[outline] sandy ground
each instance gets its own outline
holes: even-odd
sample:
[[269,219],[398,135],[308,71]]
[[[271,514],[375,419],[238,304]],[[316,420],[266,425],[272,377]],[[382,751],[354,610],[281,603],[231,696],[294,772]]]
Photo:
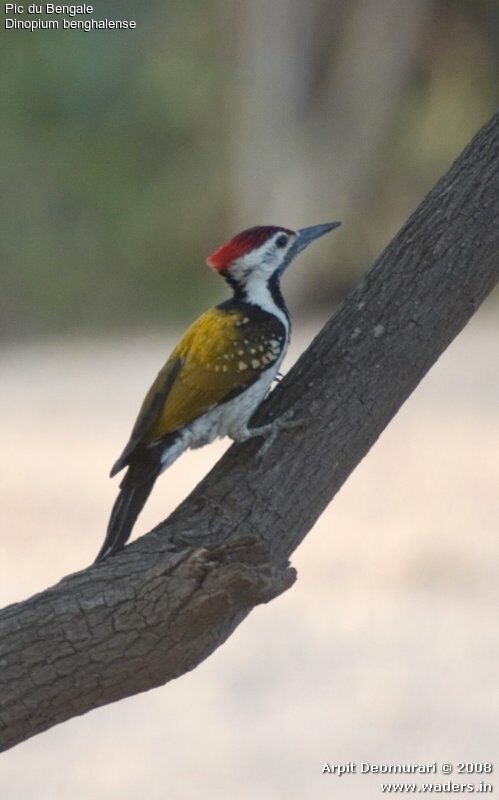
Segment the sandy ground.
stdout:
[[[493,760],[499,751],[497,536],[499,512],[499,346],[493,307],[478,316],[447,351],[343,489],[293,558],[300,578],[291,591],[251,615],[224,646],[194,672],[165,687],[88,714],[37,737],[0,757],[0,797],[4,800],[139,800],[218,798],[362,798],[379,796],[380,776],[334,776],[320,774],[324,762],[416,763]],[[24,598],[91,562],[99,547],[116,487],[106,474],[126,438],[144,390],[172,343],[144,338],[136,340],[13,346],[0,352],[1,396],[0,492],[2,513],[0,601],[4,604]],[[186,456],[163,476],[137,527],[140,534],[163,518],[196,483],[227,446],[221,443]],[[313,331],[302,326],[294,352],[305,346]]]

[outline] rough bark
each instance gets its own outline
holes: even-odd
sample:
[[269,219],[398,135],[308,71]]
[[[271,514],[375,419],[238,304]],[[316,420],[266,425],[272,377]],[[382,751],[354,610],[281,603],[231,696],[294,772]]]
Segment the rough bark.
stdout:
[[221,644],[256,604],[266,602],[291,586],[296,576],[287,559],[411,392],[481,303],[499,277],[499,118],[497,114],[482,130],[427,197],[257,414],[256,423],[264,422],[290,408],[305,422],[302,429],[282,433],[260,464],[255,459],[256,441],[233,447],[167,521],[114,558],[63,579],[58,585],[0,613],[0,745],[4,750],[60,722],[91,709],[162,684],[195,667]]

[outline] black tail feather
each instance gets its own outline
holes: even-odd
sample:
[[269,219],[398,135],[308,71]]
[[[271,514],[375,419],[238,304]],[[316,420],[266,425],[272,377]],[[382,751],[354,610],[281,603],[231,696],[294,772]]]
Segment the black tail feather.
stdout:
[[156,473],[150,479],[137,485],[125,485],[128,483],[125,479],[113,506],[104,542],[94,563],[98,562],[122,549],[129,538],[134,524],[153,488],[157,475]]

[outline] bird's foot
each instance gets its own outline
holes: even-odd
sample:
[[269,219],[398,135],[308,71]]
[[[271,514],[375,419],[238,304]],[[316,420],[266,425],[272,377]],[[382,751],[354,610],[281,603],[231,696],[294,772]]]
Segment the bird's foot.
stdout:
[[258,449],[256,455],[259,461],[272,445],[278,435],[281,431],[294,429],[303,426],[306,420],[302,419],[293,419],[294,414],[294,410],[289,410],[276,419],[271,423],[250,429],[246,427],[237,430],[229,434],[234,441],[240,443],[256,437],[261,437],[265,440]]
[[260,436],[264,439],[257,451],[256,458],[260,461],[272,445],[281,431],[286,430],[290,430],[302,427],[305,422],[305,419],[293,419],[294,414],[294,410],[289,410],[271,423],[260,427],[251,429],[250,432],[251,437]]

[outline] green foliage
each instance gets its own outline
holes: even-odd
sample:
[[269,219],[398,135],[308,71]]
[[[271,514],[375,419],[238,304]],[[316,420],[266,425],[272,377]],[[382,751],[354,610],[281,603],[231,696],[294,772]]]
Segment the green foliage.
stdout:
[[[130,32],[2,31],[0,70],[0,217],[2,221],[2,266],[0,276],[0,326],[7,336],[150,325],[187,318],[221,294],[221,287],[202,265],[205,257],[227,233],[234,196],[229,167],[236,87],[230,72],[230,58],[237,59],[237,40],[221,5],[215,0],[150,0],[143,6],[130,0],[109,0],[98,16],[138,19],[138,29]],[[369,218],[361,244],[341,245],[346,272],[336,274],[340,284],[348,283],[360,262],[386,241],[387,233],[413,205],[492,109],[498,95],[497,44],[489,36],[491,6],[460,2],[455,22],[441,30],[433,54],[422,49],[386,137],[386,147],[379,153],[369,192],[354,211]]]
[[141,16],[138,31],[114,33],[42,32],[17,31],[2,35],[2,61],[0,71],[2,108],[0,132],[1,166],[2,269],[0,310],[3,327],[16,332],[115,325],[121,326],[189,314],[201,302],[200,294],[216,291],[215,282],[200,266],[206,247],[215,246],[222,227],[223,175],[224,140],[217,97],[220,78],[214,52],[212,3],[149,2],[145,13],[134,3],[107,3],[106,14],[110,17]]

